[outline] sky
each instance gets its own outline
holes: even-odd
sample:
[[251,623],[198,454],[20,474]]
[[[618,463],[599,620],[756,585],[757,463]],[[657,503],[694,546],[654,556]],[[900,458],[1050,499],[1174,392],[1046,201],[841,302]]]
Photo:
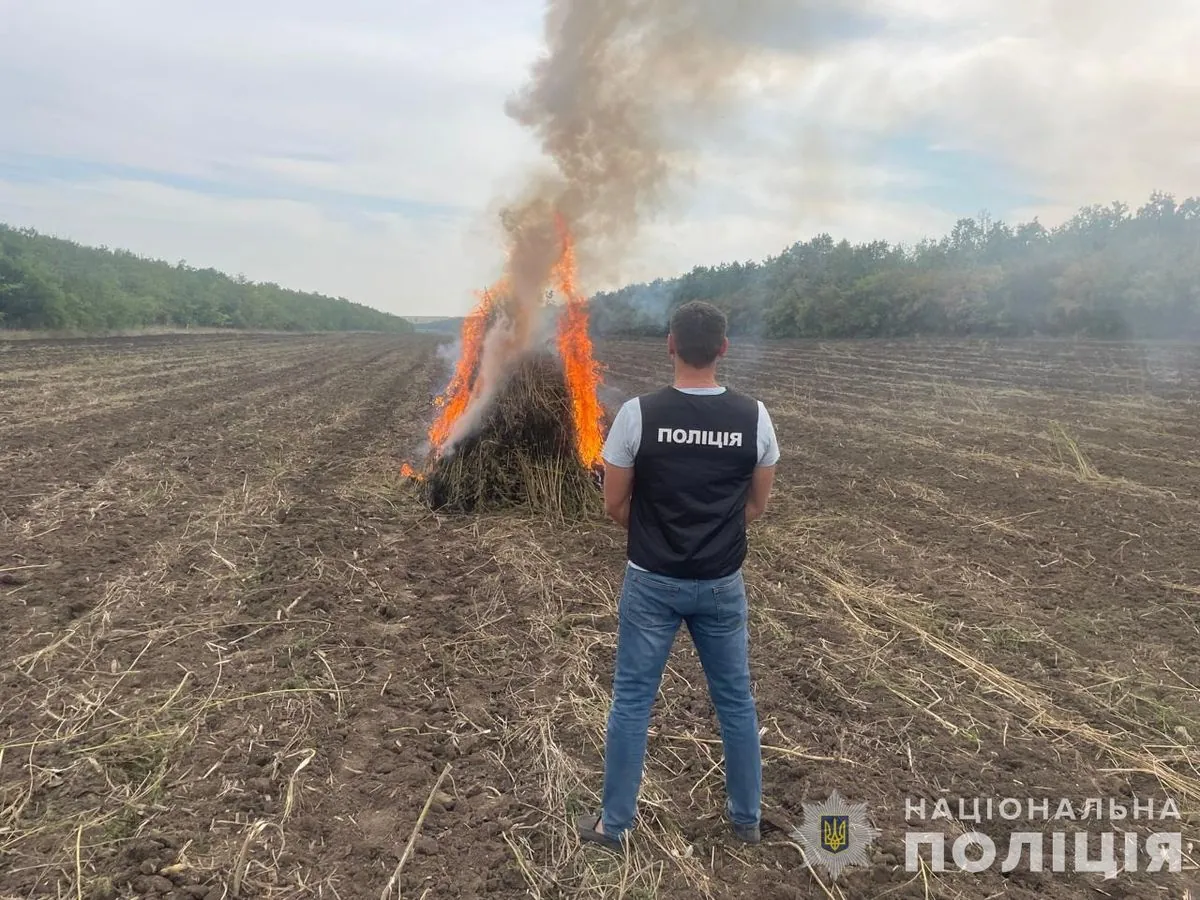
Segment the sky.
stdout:
[[[506,101],[524,86],[543,51],[542,2],[527,0],[0,0],[0,221],[75,240],[352,299],[398,315],[462,315],[502,270],[505,249],[497,214],[545,160],[536,139],[505,113]],[[1121,200],[1136,208],[1156,189],[1187,198],[1200,191],[1200,2],[1152,0],[1142,8],[1123,0],[843,0],[837,15],[805,16],[763,34],[739,80],[736,107],[693,124],[673,152],[670,196],[645,223],[629,253],[584,289],[590,292],[730,261],[762,260],[815,235],[910,243],[944,234],[963,215],[1057,224],[1085,205]]]

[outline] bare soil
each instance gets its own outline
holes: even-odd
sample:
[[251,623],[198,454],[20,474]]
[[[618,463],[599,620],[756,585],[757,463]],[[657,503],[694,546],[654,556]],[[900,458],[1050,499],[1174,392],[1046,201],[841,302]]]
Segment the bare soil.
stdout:
[[[599,513],[566,523],[520,515],[452,516],[430,513],[398,467],[419,458],[433,396],[448,376],[432,338],[373,336],[166,336],[0,345],[0,897],[377,898],[404,860],[392,897],[1181,898],[1194,882],[1200,757],[1200,347],[1063,343],[794,343],[734,348],[722,378],[767,403],[784,449],[771,508],[751,534],[752,655],[763,735],[765,800],[774,829],[753,849],[734,844],[723,829],[720,738],[691,643],[681,634],[655,711],[639,825],[628,864],[578,844],[569,826],[599,793],[624,535]],[[1184,831],[1184,873],[1101,873],[1000,871],[1011,831]],[[905,821],[905,801],[1048,797],[1052,814],[1060,800],[1174,801],[1184,821]],[[788,830],[833,789],[867,808],[878,830],[867,864],[834,880],[807,860]],[[997,845],[997,864],[983,873],[906,871],[905,830],[987,833]],[[599,346],[611,405],[670,377],[660,342],[611,342]]]

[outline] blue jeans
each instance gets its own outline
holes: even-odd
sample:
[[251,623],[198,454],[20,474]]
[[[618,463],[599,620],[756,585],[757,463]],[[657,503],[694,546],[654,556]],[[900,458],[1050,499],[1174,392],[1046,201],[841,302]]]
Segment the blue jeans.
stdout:
[[761,792],[761,755],[756,708],[750,685],[746,591],[741,571],[719,580],[679,580],[627,567],[619,603],[619,624],[612,705],[608,721],[603,796],[603,831],[618,837],[633,826],[641,783],[651,710],[679,624],[685,621],[699,656],[720,725],[725,758],[726,812],[735,825],[759,824]]

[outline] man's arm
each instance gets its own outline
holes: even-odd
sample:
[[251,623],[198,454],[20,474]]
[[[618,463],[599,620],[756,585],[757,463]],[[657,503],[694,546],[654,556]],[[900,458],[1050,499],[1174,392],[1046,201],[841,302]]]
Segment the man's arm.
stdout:
[[759,454],[758,463],[753,475],[749,495],[746,506],[746,520],[748,524],[758,519],[765,511],[775,475],[775,467],[780,455],[780,451],[772,420],[765,406],[760,401],[757,442]]
[[623,404],[613,422],[602,453],[605,466],[603,486],[605,510],[610,517],[623,527],[628,528],[636,454],[639,447],[641,426],[639,402],[636,398]]
[[628,528],[634,469],[616,466],[606,461],[603,486],[605,510],[610,517],[624,528]]
[[748,525],[758,519],[766,509],[775,474],[775,465],[757,467],[754,472],[746,505],[746,521]]

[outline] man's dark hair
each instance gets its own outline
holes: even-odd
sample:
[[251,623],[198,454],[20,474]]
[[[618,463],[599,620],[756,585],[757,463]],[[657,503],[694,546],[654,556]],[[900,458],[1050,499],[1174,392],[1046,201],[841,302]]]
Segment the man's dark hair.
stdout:
[[727,319],[724,313],[714,305],[703,301],[691,301],[680,306],[673,312],[670,322],[670,332],[674,339],[675,350],[682,361],[693,367],[702,368],[709,366],[716,360],[726,334]]

